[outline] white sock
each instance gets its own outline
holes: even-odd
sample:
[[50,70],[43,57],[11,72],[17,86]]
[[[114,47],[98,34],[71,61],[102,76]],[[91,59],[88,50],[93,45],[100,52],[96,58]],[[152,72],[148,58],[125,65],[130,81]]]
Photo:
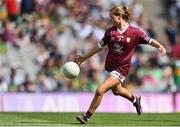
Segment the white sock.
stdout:
[[134,98],[133,103],[137,102],[136,101],[136,96],[135,99]]

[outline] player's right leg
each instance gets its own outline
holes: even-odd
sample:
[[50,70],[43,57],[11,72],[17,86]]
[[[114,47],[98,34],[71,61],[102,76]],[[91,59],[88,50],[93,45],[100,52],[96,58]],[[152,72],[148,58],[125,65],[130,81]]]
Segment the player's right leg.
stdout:
[[80,116],[77,116],[76,118],[81,124],[85,124],[87,123],[89,119],[95,111],[101,102],[102,100],[102,98],[105,92],[109,90],[111,88],[119,84],[120,82],[117,78],[113,76],[109,76],[104,83],[97,88],[95,95],[87,112],[84,114]]
[[135,96],[125,88],[122,87],[121,84],[117,86],[115,86],[112,88],[111,89],[114,95],[118,95],[123,97],[127,99],[132,102],[134,106],[136,109],[138,115],[141,115],[142,113],[141,101],[141,97],[137,97]]

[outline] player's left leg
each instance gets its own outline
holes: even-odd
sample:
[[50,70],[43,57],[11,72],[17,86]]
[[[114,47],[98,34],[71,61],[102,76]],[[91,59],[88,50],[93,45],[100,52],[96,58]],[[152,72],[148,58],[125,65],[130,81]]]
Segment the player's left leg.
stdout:
[[97,89],[94,97],[89,108],[86,113],[80,116],[77,116],[76,118],[81,124],[85,124],[87,123],[89,119],[93,114],[96,110],[100,104],[102,100],[103,96],[107,91],[113,87],[118,85],[120,82],[117,78],[113,76],[109,76]]
[[121,85],[115,86],[112,88],[111,89],[114,95],[118,95],[123,97],[127,99],[132,102],[136,109],[138,115],[141,115],[142,113],[141,101],[141,97],[137,97],[135,96],[125,88],[120,84]]

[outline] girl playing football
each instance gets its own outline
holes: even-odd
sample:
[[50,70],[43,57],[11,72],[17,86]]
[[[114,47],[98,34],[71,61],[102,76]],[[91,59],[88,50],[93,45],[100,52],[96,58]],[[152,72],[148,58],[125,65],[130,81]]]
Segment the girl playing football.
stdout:
[[143,32],[139,29],[132,26],[128,23],[130,16],[129,9],[125,6],[117,5],[119,6],[115,6],[110,9],[110,15],[112,22],[113,26],[107,29],[105,33],[103,38],[98,42],[96,46],[85,55],[83,56],[78,56],[75,60],[76,63],[80,65],[82,63],[93,55],[99,52],[104,46],[108,46],[108,53],[106,57],[105,68],[105,70],[109,72],[109,76],[107,78],[97,89],[94,97],[89,108],[85,114],[76,117],[79,122],[83,124],[87,123],[89,119],[93,114],[101,103],[103,95],[110,89],[111,89],[114,95],[118,95],[123,97],[127,99],[132,102],[132,103],[136,109],[138,115],[142,115],[142,109],[140,101],[141,101],[141,97],[138,97],[134,95],[125,88],[121,86],[127,77],[131,62],[132,55],[134,54],[136,46],[140,44],[145,44],[150,45],[158,49],[161,54],[164,55],[166,54],[166,50],[165,47],[156,40],[149,37]]

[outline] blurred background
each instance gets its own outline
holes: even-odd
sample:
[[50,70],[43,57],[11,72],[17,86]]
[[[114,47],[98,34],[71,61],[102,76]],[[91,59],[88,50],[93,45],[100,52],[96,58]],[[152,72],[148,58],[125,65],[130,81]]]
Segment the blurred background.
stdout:
[[[155,48],[148,46],[142,45],[137,48],[132,60],[132,66],[125,86],[132,92],[139,94],[143,94],[144,98],[143,105],[146,105],[147,112],[172,112],[180,111],[180,99],[179,90],[180,92],[180,0],[0,0],[0,91],[1,95],[0,100],[0,111],[72,111],[84,111],[80,105],[88,104],[82,107],[87,109],[89,101],[92,99],[94,91],[106,78],[106,73],[104,70],[105,57],[107,52],[106,48],[82,64],[81,69],[81,73],[79,77],[73,80],[69,80],[62,75],[61,68],[65,62],[73,60],[76,55],[80,54],[84,54],[100,40],[103,36],[105,31],[111,24],[108,10],[114,5],[121,4],[126,5],[131,9],[132,13],[130,24],[144,31],[147,35],[160,41],[167,49],[167,55],[162,57]],[[157,109],[157,106],[165,105],[167,101],[170,105],[167,110]],[[47,110],[37,109],[37,105],[42,102]],[[66,110],[61,108],[60,104],[66,104],[64,107],[68,104],[72,106]],[[127,109],[122,110],[117,107],[117,110],[111,110],[103,109],[102,111],[132,111]],[[103,102],[110,101],[112,97],[108,93],[109,99]],[[153,104],[154,102],[160,104],[155,106]],[[47,97],[45,102],[42,100]],[[120,97],[117,101],[121,101]],[[72,98],[76,96],[78,98]],[[123,101],[122,103],[128,103]]]

